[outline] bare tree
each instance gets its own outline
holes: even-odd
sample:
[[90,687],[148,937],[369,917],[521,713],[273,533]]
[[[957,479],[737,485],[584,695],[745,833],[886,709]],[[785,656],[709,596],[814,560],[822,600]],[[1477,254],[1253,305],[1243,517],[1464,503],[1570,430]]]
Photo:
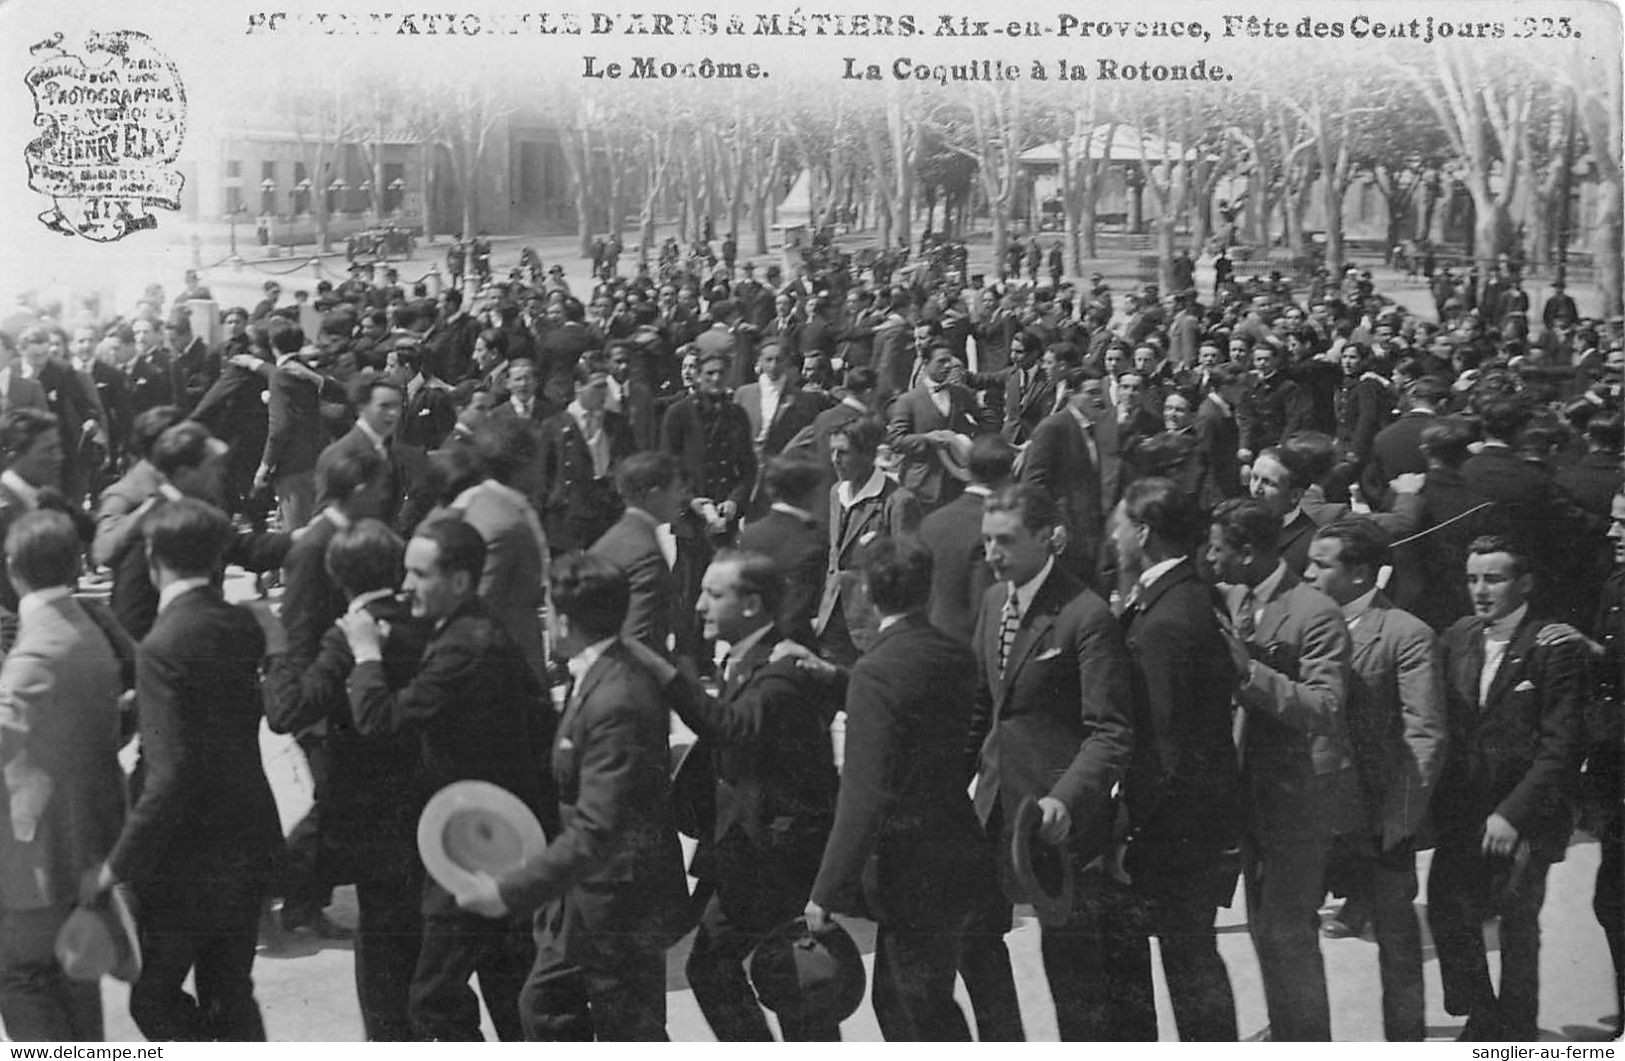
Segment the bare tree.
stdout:
[[462,201],[462,231],[465,237],[471,237],[479,230],[478,177],[487,155],[493,131],[516,110],[513,101],[493,79],[465,79],[453,82],[441,90],[441,119],[437,124],[438,138],[449,153],[453,173]]

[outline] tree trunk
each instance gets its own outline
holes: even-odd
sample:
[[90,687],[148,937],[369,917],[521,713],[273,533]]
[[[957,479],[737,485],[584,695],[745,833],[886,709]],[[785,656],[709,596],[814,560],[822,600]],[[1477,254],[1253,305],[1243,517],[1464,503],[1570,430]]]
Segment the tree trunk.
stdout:
[[1342,206],[1345,187],[1335,174],[1329,170],[1323,171],[1321,184],[1322,192],[1322,202],[1326,224],[1325,264],[1332,277],[1342,277],[1345,253],[1342,214]]
[[1621,183],[1618,179],[1605,179],[1599,181],[1599,209],[1591,245],[1597,285],[1602,299],[1601,316],[1605,319],[1625,315],[1625,290],[1622,286],[1622,238]]

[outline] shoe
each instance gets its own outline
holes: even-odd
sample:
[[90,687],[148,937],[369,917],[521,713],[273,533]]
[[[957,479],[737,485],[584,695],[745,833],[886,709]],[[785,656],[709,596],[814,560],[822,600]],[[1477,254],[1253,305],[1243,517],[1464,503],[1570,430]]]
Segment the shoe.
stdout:
[[1363,904],[1351,899],[1346,901],[1335,916],[1322,926],[1323,935],[1331,939],[1353,938],[1362,937],[1369,924],[1369,916]]
[[335,922],[322,911],[307,914],[288,910],[285,906],[281,912],[280,921],[282,930],[287,933],[308,932],[323,940],[336,941],[345,941],[353,939],[353,931]]
[[1493,1014],[1481,1010],[1469,1015],[1467,1022],[1456,1038],[1457,1042],[1471,1042],[1502,1041],[1508,1037]]

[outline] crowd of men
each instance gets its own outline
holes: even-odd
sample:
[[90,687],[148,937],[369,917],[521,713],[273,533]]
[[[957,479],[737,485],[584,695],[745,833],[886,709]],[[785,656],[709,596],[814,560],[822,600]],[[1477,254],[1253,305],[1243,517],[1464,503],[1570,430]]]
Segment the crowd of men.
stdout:
[[[1319,938],[1375,932],[1388,1039],[1425,1036],[1417,852],[1433,849],[1426,906],[1449,1011],[1470,1040],[1536,1038],[1544,884],[1578,823],[1602,843],[1594,905],[1619,977],[1621,933],[1620,672],[1625,660],[1620,321],[1583,321],[1560,291],[1533,328],[1514,273],[1452,291],[1428,321],[1375,292],[1369,274],[1237,278],[1228,260],[1207,293],[1182,255],[1175,295],[1039,278],[1040,246],[1016,247],[991,285],[946,253],[877,275],[838,255],[759,275],[729,239],[721,264],[701,253],[620,275],[616,247],[596,254],[593,289],[577,298],[557,265],[430,296],[358,265],[344,284],[222,312],[215,343],[210,292],[193,275],[170,306],[159,290],[114,322],[43,312],[0,340],[0,520],[9,576],[1,590],[0,1017],[12,1039],[100,1039],[99,992],[65,975],[51,943],[73,909],[133,897],[143,959],[129,1007],[148,1039],[264,1039],[251,973],[261,933],[349,934],[324,913],[337,885],[356,886],[355,989],[368,1039],[479,1040],[480,1002],[503,1040],[658,1039],[666,1036],[665,950],[692,930],[687,980],[719,1040],[772,1039],[745,965],[762,939],[796,916],[820,933],[838,912],[878,922],[871,1002],[887,1039],[1024,1038],[1007,945],[1015,903],[1039,904],[1045,972],[1063,1040],[1157,1039],[1150,941],[1156,937],[1180,1039],[1235,1040],[1236,1006],[1213,926],[1241,883],[1273,1039],[1328,1040],[1331,1009]],[[414,838],[427,797],[462,779],[500,785],[537,814],[550,842],[519,868],[451,891],[426,874]],[[260,721],[297,738],[315,781],[314,809],[284,838],[260,758]],[[1070,903],[1037,894],[1012,849],[1052,845],[1076,879]],[[228,563],[281,581],[280,605],[226,603],[220,585]],[[815,1009],[778,1014],[785,1040],[836,1040],[840,1027]],[[669,741],[674,712],[698,740],[674,771]],[[1500,918],[1500,981],[1491,981],[1482,928]],[[115,756],[133,736],[141,757],[127,783]],[[1346,898],[1324,928],[1317,913],[1328,893]],[[956,976],[969,988],[971,1021],[952,999]],[[679,831],[699,844],[685,868]]]

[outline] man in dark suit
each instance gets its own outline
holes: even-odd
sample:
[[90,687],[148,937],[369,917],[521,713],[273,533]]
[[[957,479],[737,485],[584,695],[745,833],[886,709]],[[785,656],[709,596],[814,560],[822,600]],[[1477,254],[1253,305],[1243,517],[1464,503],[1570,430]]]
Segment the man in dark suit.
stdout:
[[876,373],[876,390],[879,409],[884,410],[895,396],[907,390],[914,360],[911,296],[906,288],[897,288],[890,293],[887,313],[876,328],[873,337],[873,367]]
[[[1534,579],[1527,551],[1509,537],[1486,536],[1471,543],[1465,574],[1475,613],[1451,626],[1440,638],[1438,665],[1445,690],[1450,738],[1433,808],[1438,842],[1427,883],[1429,922],[1438,952],[1446,1013],[1468,1017],[1461,1040],[1532,1041],[1538,1038],[1540,914],[1550,865],[1564,857],[1572,824],[1571,806],[1582,753],[1581,710],[1585,687],[1585,654],[1578,641],[1543,638],[1546,621],[1530,603]],[[1483,922],[1500,915],[1500,990],[1490,980],[1483,937]]]
[[[407,1041],[413,1037],[409,1014],[410,978],[418,957],[421,929],[422,865],[416,849],[416,824],[428,796],[413,735],[402,733],[363,737],[356,731],[345,686],[355,663],[343,632],[329,619],[323,628],[294,617],[310,613],[288,603],[302,579],[289,579],[280,622],[267,621],[266,715],[273,732],[299,732],[326,723],[321,743],[327,770],[312,851],[321,881],[315,900],[322,902],[333,883],[352,882],[356,885],[355,982],[363,1029],[369,1041]],[[386,682],[392,690],[405,686],[416,674],[428,633],[395,598],[405,543],[379,520],[359,518],[361,508],[353,503],[325,510],[313,521],[288,559],[290,568],[311,563],[329,567],[341,601],[333,618],[347,610],[366,610],[391,628],[382,654]],[[361,480],[368,463],[381,472],[378,457],[358,456],[335,465],[334,479]],[[321,911],[312,901],[290,921],[289,896],[282,909],[283,927],[300,927],[297,916]],[[317,640],[302,652],[297,643],[313,634]],[[321,547],[306,547],[315,538]]]
[[231,451],[225,483],[227,510],[235,513],[248,498],[259,458],[262,454],[268,427],[267,405],[262,399],[273,367],[272,362],[254,347],[237,315],[240,311],[234,310],[227,313],[227,337],[217,352],[220,363],[220,373],[199,400],[189,417],[207,426],[215,437],[225,442]]
[[1185,1041],[1236,1041],[1235,999],[1213,928],[1218,906],[1230,904],[1236,882],[1242,821],[1242,796],[1231,732],[1230,696],[1236,676],[1210,588],[1199,579],[1194,558],[1205,525],[1201,507],[1169,480],[1152,477],[1131,484],[1114,515],[1111,536],[1122,576],[1132,581],[1123,618],[1132,667],[1134,753],[1124,789],[1128,828],[1122,862],[1145,922],[1118,918],[1107,925],[1106,975],[1130,985],[1117,996],[1123,1005],[1110,1019],[1113,1039],[1149,1041],[1158,1037],[1147,934],[1157,935],[1179,1037]]
[[76,501],[81,499],[88,483],[85,477],[91,469],[80,467],[79,452],[82,440],[88,437],[106,444],[105,433],[101,425],[105,417],[94,394],[94,385],[84,380],[65,361],[52,356],[52,336],[44,327],[32,327],[22,333],[18,341],[22,354],[21,371],[33,378],[45,392],[49,410],[56,416],[63,457],[59,485],[65,497]]
[[1587,422],[1585,430],[1586,451],[1575,464],[1562,469],[1557,473],[1558,484],[1569,493],[1583,509],[1606,517],[1613,498],[1625,482],[1622,476],[1621,451],[1625,444],[1625,428],[1618,413],[1607,415],[1598,412]]
[[1279,444],[1285,436],[1296,431],[1313,429],[1313,400],[1308,390],[1284,371],[1285,352],[1276,346],[1261,344],[1254,348],[1252,359],[1254,375],[1236,411],[1241,447],[1238,456],[1243,464],[1250,463],[1253,457],[1265,447]]
[[98,340],[96,330],[87,326],[75,330],[70,351],[72,368],[83,378],[88,378],[105,417],[108,443],[104,460],[99,468],[89,469],[92,488],[97,495],[110,478],[108,470],[117,468],[125,452],[131,423],[128,379],[116,366],[121,346],[116,336],[109,335]]
[[1044,488],[1056,502],[1066,529],[1065,547],[1059,559],[1073,577],[1091,585],[1098,582],[1106,517],[1117,501],[1121,480],[1121,456],[1115,418],[1107,401],[1103,376],[1096,370],[1083,367],[1072,372],[1067,382],[1067,405],[1038,424],[1027,450],[1021,477],[1023,482]]
[[1471,601],[1459,572],[1465,569],[1468,543],[1492,529],[1491,505],[1467,486],[1460,473],[1476,433],[1468,422],[1456,417],[1435,417],[1422,432],[1420,444],[1428,465],[1420,495],[1422,508],[1419,522],[1423,530],[1392,551],[1394,573],[1387,591],[1396,605],[1421,619],[1438,634],[1473,611]]
[[984,595],[994,579],[986,560],[981,530],[985,498],[1008,484],[1017,451],[1000,436],[984,435],[973,442],[966,463],[972,480],[960,497],[925,517],[919,527],[919,538],[932,558],[932,583],[929,606],[931,624],[960,643],[969,646]]
[[958,497],[969,477],[963,463],[971,441],[977,434],[997,431],[997,425],[968,388],[951,382],[952,371],[960,364],[946,344],[932,347],[921,385],[899,396],[891,406],[887,438],[894,452],[902,456],[898,482],[912,493],[925,513],[934,510]]
[[323,446],[319,377],[297,361],[306,337],[299,327],[289,322],[274,319],[269,326],[269,342],[277,360],[268,388],[268,428],[261,461],[253,479],[256,491],[272,486],[280,507],[282,528],[291,532],[304,526],[312,513],[316,495],[315,468]]
[[624,460],[616,473],[616,489],[625,506],[621,518],[587,550],[627,572],[630,586],[630,603],[622,631],[626,638],[640,642],[656,652],[665,653],[684,638],[675,638],[677,625],[685,620],[678,614],[681,598],[676,577],[679,546],[671,526],[688,506],[688,491],[675,461],[663,454],[641,453]]
[[[842,379],[843,394],[836,403],[818,414],[811,425],[800,432],[785,448],[784,453],[807,452],[823,471],[820,496],[824,497],[835,484],[837,476],[830,459],[829,438],[840,427],[871,416],[874,411],[876,376],[872,367],[848,368]],[[814,508],[814,517],[826,528],[830,510],[821,500]]]
[[[691,872],[716,888],[704,911],[685,970],[697,1003],[719,1041],[773,1041],[742,963],[771,930],[803,911],[833,819],[837,782],[828,730],[833,707],[791,660],[769,661],[781,637],[773,625],[784,586],[771,560],[758,554],[723,553],[706,570],[697,607],[706,639],[727,641],[731,647],[719,694],[713,698],[691,679],[650,655],[651,664],[664,667],[663,680],[678,714],[700,740],[694,751],[714,776],[714,820],[702,835]],[[780,1013],[780,1027],[786,1041],[837,1041],[838,1025]]]
[[387,485],[388,501],[384,519],[399,532],[409,533],[428,510],[430,501],[425,483],[426,467],[423,451],[395,438],[403,407],[403,390],[398,384],[382,378],[363,378],[357,388],[359,410],[356,421],[349,432],[323,449],[316,462],[316,490],[318,495],[325,493],[325,470],[339,455],[358,452],[374,452],[384,457],[388,465]]
[[515,356],[508,361],[506,375],[508,399],[492,409],[491,416],[493,420],[517,419],[538,426],[550,416],[561,410],[562,405],[539,395],[537,390],[541,384],[536,363],[531,358]]
[[[188,413],[219,376],[221,367],[218,353],[210,351],[201,337],[195,335],[189,311],[178,306],[165,325],[165,341],[168,351],[167,365],[160,365],[158,358],[144,364],[139,355],[126,368],[131,380],[132,416],[138,416],[147,408],[174,403]],[[156,374],[160,367],[167,368],[169,379],[163,380]]]
[[[392,688],[382,662],[385,635],[376,618],[365,610],[347,612],[339,621],[356,664],[347,686],[356,729],[363,736],[408,732],[418,738],[421,768],[431,791],[464,779],[486,781],[508,790],[536,813],[545,826],[557,820],[550,779],[536,767],[552,738],[555,723],[522,652],[487,612],[477,596],[487,548],[478,531],[461,519],[442,519],[420,528],[407,545],[404,589],[412,598],[412,617],[435,627],[416,674],[404,687]],[[410,993],[410,1020],[418,1039],[480,1041],[479,1007],[468,980],[477,973],[489,1016],[503,1042],[521,1038],[518,997],[533,955],[523,925],[510,918],[488,918],[462,911],[445,887],[426,879],[422,891],[423,937]]]
[[1463,484],[1493,505],[1489,515],[1497,530],[1514,540],[1531,560],[1542,578],[1535,588],[1537,610],[1565,617],[1575,595],[1573,590],[1586,575],[1594,554],[1589,548],[1575,548],[1576,542],[1594,542],[1601,536],[1606,519],[1580,508],[1544,467],[1524,459],[1516,447],[1531,415],[1527,404],[1518,397],[1504,397],[1487,402],[1481,412],[1485,438],[1481,450],[1463,463],[1461,470]]
[[881,616],[882,632],[844,681],[848,742],[834,824],[804,912],[814,933],[826,925],[829,911],[863,912],[879,922],[872,999],[880,1028],[887,1041],[970,1041],[969,1029],[952,993],[966,914],[996,891],[994,861],[963,785],[963,734],[968,730],[974,698],[974,664],[959,644],[926,621],[925,613],[932,584],[930,553],[907,538],[882,540],[865,552],[863,572],[871,601]]
[[761,518],[747,523],[740,533],[740,549],[770,556],[786,587],[777,618],[780,633],[803,644],[812,644],[812,623],[818,608],[828,549],[828,532],[816,522],[811,512],[828,497],[820,489],[821,471],[809,457],[786,456],[770,459],[763,477],[764,492],[769,500],[769,509]]
[[58,932],[75,907],[81,875],[98,867],[117,841],[124,819],[124,779],[117,759],[120,736],[118,700],[123,688],[119,660],[104,633],[70,593],[78,574],[82,545],[72,520],[61,512],[34,512],[17,519],[5,534],[8,574],[21,601],[19,635],[0,669],[0,762],[6,782],[6,797],[0,800],[0,1012],[8,1037],[16,1041],[89,1042],[103,1039],[103,1014],[98,984],[69,979],[52,950]]
[[[287,644],[284,657],[295,679],[316,660],[324,634],[345,609],[348,599],[326,567],[327,547],[339,531],[363,519],[376,519],[383,514],[385,463],[376,453],[347,454],[330,465],[322,508],[291,545],[283,562],[284,593],[279,617]],[[288,931],[308,927],[325,938],[345,938],[347,934],[323,913],[339,880],[323,862],[333,759],[330,747],[337,735],[326,722],[327,712],[318,710],[311,720],[295,727],[285,716],[272,718],[273,730],[295,733],[312,776],[313,800],[309,813],[289,831],[286,843],[287,866],[282,891],[281,927]]]
[[867,603],[857,565],[861,548],[881,535],[894,536],[914,529],[920,521],[919,507],[912,494],[885,475],[874,463],[885,431],[878,418],[856,420],[834,430],[829,438],[831,461],[839,479],[828,494],[830,542],[819,607],[812,626],[822,654],[838,663],[851,664],[871,643],[877,621]]
[[1324,872],[1332,836],[1353,829],[1361,809],[1344,716],[1349,650],[1348,629],[1336,604],[1290,571],[1279,552],[1280,518],[1260,501],[1241,499],[1224,502],[1214,513],[1206,554],[1207,567],[1217,581],[1228,585],[1226,603],[1234,626],[1226,632],[1239,680],[1235,697],[1243,712],[1239,741],[1247,811],[1242,851],[1250,930],[1258,959],[1272,1038],[1287,1041],[1328,1041],[1330,1036],[1330,1014],[1316,913],[1325,893]]
[[537,362],[541,377],[540,383],[543,393],[551,402],[562,403],[569,395],[574,371],[583,356],[599,346],[585,323],[585,308],[579,299],[566,296],[549,309],[550,326],[537,345]]
[[1417,894],[1415,848],[1443,761],[1446,736],[1444,700],[1434,665],[1434,633],[1419,619],[1394,607],[1376,584],[1378,569],[1388,560],[1384,534],[1369,520],[1348,517],[1320,529],[1311,544],[1306,579],[1342,607],[1352,644],[1345,714],[1366,813],[1355,831],[1337,837],[1332,862],[1349,898],[1326,934],[1360,934],[1368,917],[1375,929],[1381,978],[1385,1037],[1390,1041],[1421,1041],[1426,1033],[1420,924],[1412,906]]
[[1386,495],[1387,483],[1397,475],[1409,472],[1424,472],[1428,470],[1427,462],[1420,450],[1421,434],[1427,427],[1437,422],[1438,408],[1450,395],[1449,386],[1437,377],[1424,376],[1409,385],[1404,394],[1404,412],[1392,423],[1382,428],[1372,440],[1370,457],[1361,475],[1361,488],[1366,500],[1374,507],[1382,504]]
[[[0,541],[11,523],[27,513],[43,508],[51,508],[74,514],[80,510],[66,500],[59,488],[64,461],[55,417],[46,411],[19,407],[0,416],[0,493]],[[0,583],[0,609],[14,616],[19,602],[10,583]],[[89,527],[87,523],[80,529],[88,535]],[[80,512],[75,523],[85,519]],[[0,643],[0,650],[10,646]]]
[[[1043,353],[1041,338],[1032,332],[1017,332],[1010,341],[1011,364],[1005,369],[1002,434],[1012,443],[1021,444],[1028,441],[1039,422],[1052,411],[1055,398],[1055,383],[1038,363]],[[982,371],[989,371],[984,363]]]
[[1238,460],[1239,430],[1234,413],[1243,390],[1240,376],[1227,367],[1217,365],[1209,374],[1211,385],[1193,414],[1192,426],[1197,442],[1192,456],[1198,468],[1195,474],[1195,495],[1203,506],[1211,509],[1222,501],[1245,493]]
[[655,677],[619,636],[630,595],[625,574],[591,554],[562,558],[549,574],[554,650],[567,658],[573,684],[552,751],[552,772],[559,790],[561,827],[544,850],[498,880],[482,873],[458,900],[464,908],[489,917],[535,912],[536,959],[520,999],[520,1014],[528,1041],[664,1041],[667,1037],[665,952],[688,901],[681,851],[673,824],[668,781],[668,711]]
[[[144,538],[159,602],[158,618],[138,648],[136,687],[143,747],[134,782],[135,800],[117,843],[95,875],[87,875],[84,891],[92,895],[122,881],[132,885],[141,910],[142,971],[131,992],[130,1013],[148,1040],[263,1041],[266,1035],[251,978],[261,900],[282,841],[276,808],[259,756],[259,725],[262,712],[259,672],[266,643],[258,622],[248,611],[226,603],[214,583],[232,533],[225,514],[201,501],[186,498],[159,506],[147,517]],[[194,977],[196,998],[181,989],[189,974]]]
[[537,456],[540,472],[541,512],[550,550],[556,554],[581,550],[593,544],[618,519],[622,506],[613,486],[614,469],[635,451],[630,424],[624,416],[605,410],[610,372],[603,361],[588,357],[574,367],[575,398],[565,411],[543,421],[539,431]]
[[[1115,813],[1110,790],[1127,776],[1133,736],[1129,716],[1129,660],[1117,623],[1102,599],[1071,576],[1053,555],[1061,513],[1042,487],[1025,484],[1006,488],[986,500],[982,526],[988,561],[998,581],[985,595],[972,644],[976,663],[976,704],[967,745],[967,759],[978,772],[974,806],[986,832],[1001,852],[1002,878],[1011,901],[1026,901],[1007,859],[1018,810],[1026,798],[1036,799],[1041,815],[1039,835],[1047,844],[1065,844],[1079,872],[1107,848]],[[1043,962],[1063,1041],[1111,1039],[1108,1021],[1112,996],[1127,985],[1103,977],[1098,955],[1104,923],[1119,912],[1110,894],[1086,882],[1067,922],[1042,927]]]
[[43,389],[37,380],[24,374],[27,369],[24,362],[15,356],[10,346],[0,342],[0,414],[15,409],[31,408],[43,412],[50,412],[50,405]]
[[756,483],[756,451],[747,413],[729,397],[723,382],[729,365],[722,354],[707,354],[700,359],[697,392],[674,403],[662,421],[660,450],[679,460],[695,497],[712,500],[724,522],[733,523],[743,512]]

